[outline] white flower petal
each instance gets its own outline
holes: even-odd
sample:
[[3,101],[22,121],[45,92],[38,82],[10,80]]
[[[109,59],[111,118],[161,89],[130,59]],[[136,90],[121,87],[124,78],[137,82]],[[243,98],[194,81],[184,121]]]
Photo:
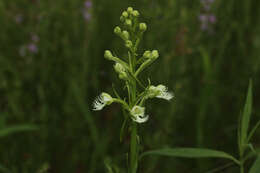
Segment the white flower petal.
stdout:
[[168,92],[168,90],[166,86],[162,85],[158,85],[158,86],[153,88],[154,92],[155,92],[157,93],[155,97],[160,98],[167,100],[168,100],[172,99],[174,95],[173,94],[172,92]]
[[113,98],[108,94],[103,92],[104,93],[102,93],[97,97],[93,103],[93,110],[95,111],[102,110],[104,106],[111,104],[113,102]]
[[106,104],[103,100],[103,99],[102,95],[101,95],[97,97],[93,103],[93,110],[96,111],[104,109],[103,108]]
[[145,112],[145,108],[140,106],[134,106],[131,111],[130,114],[131,112],[132,117],[130,118],[134,119],[132,120],[139,123],[143,123],[147,121],[149,117],[149,116],[144,114]]
[[160,98],[167,100],[171,100],[174,96],[172,92],[162,92],[157,96],[155,97]]
[[140,123],[144,123],[145,122],[149,119],[149,115],[145,115],[147,116],[141,116],[143,117],[139,116],[135,117],[135,120],[133,117],[133,121]]

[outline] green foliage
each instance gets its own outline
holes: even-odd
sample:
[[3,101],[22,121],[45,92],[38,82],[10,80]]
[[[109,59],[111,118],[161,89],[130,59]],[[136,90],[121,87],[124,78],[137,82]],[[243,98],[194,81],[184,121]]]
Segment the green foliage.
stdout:
[[238,164],[240,164],[240,162],[232,156],[226,153],[225,152],[208,149],[200,148],[167,148],[165,149],[161,149],[149,151],[142,154],[141,157],[148,155],[155,155],[170,156],[175,157],[194,158],[220,158],[229,159],[233,161]]
[[258,156],[254,163],[250,169],[249,173],[258,173],[260,170],[260,157],[258,154]]
[[250,80],[248,89],[247,96],[245,104],[241,121],[241,128],[240,137],[239,137],[241,141],[240,142],[240,147],[242,147],[243,148],[246,144],[247,146],[248,136],[248,131],[250,120],[250,119],[252,112],[252,81]]
[[2,129],[0,129],[0,138],[2,138],[10,135],[14,133],[22,132],[27,131],[31,131],[38,130],[38,127],[33,125],[15,125],[17,126],[10,127],[6,127]]

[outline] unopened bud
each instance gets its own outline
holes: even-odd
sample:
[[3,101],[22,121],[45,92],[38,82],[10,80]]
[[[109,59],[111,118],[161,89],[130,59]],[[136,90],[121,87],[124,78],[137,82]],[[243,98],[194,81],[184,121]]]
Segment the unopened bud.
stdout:
[[139,25],[139,29],[143,32],[147,30],[147,25],[144,23],[140,23]]
[[125,72],[125,68],[119,63],[116,63],[114,66],[115,71],[118,73],[120,73]]
[[130,26],[132,25],[132,21],[130,19],[126,19],[125,21],[125,25]]
[[125,19],[126,17],[127,19],[128,15],[127,11],[123,11],[122,15]]
[[151,51],[145,51],[143,55],[143,57],[148,59],[151,58]]
[[140,14],[139,13],[137,10],[134,10],[132,13],[133,16],[135,17],[139,17]]
[[133,8],[132,7],[128,7],[127,10],[127,12],[131,14],[133,12]]
[[119,78],[122,79],[127,79],[127,74],[125,69],[120,63],[116,63],[114,66],[115,71],[119,74]]
[[157,59],[159,56],[159,54],[157,50],[153,50],[152,53],[152,58]]
[[111,60],[113,57],[112,53],[110,52],[112,51],[106,50],[104,54],[104,57],[107,59]]
[[128,31],[123,31],[122,34],[122,36],[124,40],[128,40],[129,39],[129,35]]
[[129,40],[128,39],[125,43],[125,45],[127,48],[131,48],[133,45],[131,41]]
[[124,22],[125,18],[122,16],[120,16],[120,21],[123,22]]
[[121,28],[117,26],[117,27],[114,28],[114,33],[118,35],[121,34]]

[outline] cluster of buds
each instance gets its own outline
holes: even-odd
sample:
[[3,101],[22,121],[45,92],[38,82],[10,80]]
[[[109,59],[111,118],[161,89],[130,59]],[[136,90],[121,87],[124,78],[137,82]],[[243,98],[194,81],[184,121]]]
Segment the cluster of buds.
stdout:
[[[138,45],[143,34],[147,29],[146,23],[138,23],[139,12],[131,7],[127,7],[129,8],[121,14],[120,20],[124,25],[124,29],[121,29],[118,25],[114,29],[114,33],[122,39],[125,43],[125,47],[129,49],[128,54],[128,62],[122,59],[115,56],[108,50],[105,51],[104,57],[109,60],[114,62],[114,70],[118,75],[120,79],[124,80],[129,93],[128,104],[124,101],[128,99],[122,99],[116,94],[117,97],[115,98],[106,93],[102,93],[101,95],[97,97],[93,104],[93,110],[97,111],[103,109],[106,105],[110,105],[111,103],[116,102],[120,104],[128,111],[130,116],[133,121],[140,123],[146,122],[148,120],[149,116],[145,114],[145,108],[143,105],[145,100],[153,98],[159,98],[167,100],[171,100],[173,97],[173,93],[169,92],[166,86],[162,85],[154,86],[149,84],[147,87],[144,87],[138,78],[139,74],[156,60],[159,56],[158,50],[148,50],[144,52],[142,56],[138,58],[138,54],[136,53]],[[131,87],[135,86],[136,82],[145,89],[143,92],[136,91],[136,87],[132,88]]]
[[[126,26],[127,29],[133,28],[133,30],[136,30],[136,26],[138,26],[138,25],[134,25],[138,23],[138,19],[140,15],[140,14],[136,9],[135,11],[132,7],[128,7],[126,11],[123,11],[121,17],[120,16],[120,21],[123,22],[124,26]],[[122,30],[118,25],[116,28],[115,26],[114,33],[117,35],[125,42],[125,47],[131,50],[132,49],[134,45],[132,41],[131,39],[130,41],[130,35],[128,31],[126,30]],[[144,23],[139,23],[139,29],[138,28],[139,33],[137,33],[137,35],[141,35],[143,33],[147,30],[147,25]],[[135,32],[134,34],[136,34]]]

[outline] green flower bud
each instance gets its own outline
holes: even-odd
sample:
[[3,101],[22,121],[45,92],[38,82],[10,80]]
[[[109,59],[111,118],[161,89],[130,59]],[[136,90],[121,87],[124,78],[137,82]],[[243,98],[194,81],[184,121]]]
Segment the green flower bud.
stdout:
[[144,23],[140,23],[139,26],[140,31],[144,32],[145,31],[147,30],[147,25]]
[[132,7],[128,7],[127,10],[127,11],[130,15],[133,11],[133,8]]
[[152,54],[152,58],[157,59],[159,56],[159,54],[157,50],[153,50],[151,54]]
[[145,51],[143,55],[143,57],[148,59],[151,58],[151,51]]
[[104,54],[104,57],[109,60],[113,59],[113,56],[111,52],[112,51],[106,50]]
[[132,25],[132,21],[130,19],[126,19],[125,21],[125,25],[130,26]]
[[128,31],[123,31],[122,34],[122,36],[124,40],[128,40],[129,39],[129,35]]
[[122,15],[120,18],[121,23],[122,21],[123,23],[125,19]]
[[115,34],[120,35],[121,33],[121,28],[117,26],[116,28],[115,26],[114,32]]
[[118,73],[120,73],[125,72],[125,68],[119,63],[116,63],[114,66],[115,71]]
[[128,78],[125,68],[123,67],[124,66],[119,63],[116,63],[114,66],[115,71],[119,74],[119,78],[124,80],[128,79]]
[[139,17],[140,14],[139,13],[137,10],[134,10],[132,13],[133,16],[135,17]]
[[131,48],[133,45],[131,41],[129,40],[128,39],[125,43],[125,45],[127,48]]
[[126,17],[127,19],[128,15],[127,11],[123,11],[122,15],[125,19]]

